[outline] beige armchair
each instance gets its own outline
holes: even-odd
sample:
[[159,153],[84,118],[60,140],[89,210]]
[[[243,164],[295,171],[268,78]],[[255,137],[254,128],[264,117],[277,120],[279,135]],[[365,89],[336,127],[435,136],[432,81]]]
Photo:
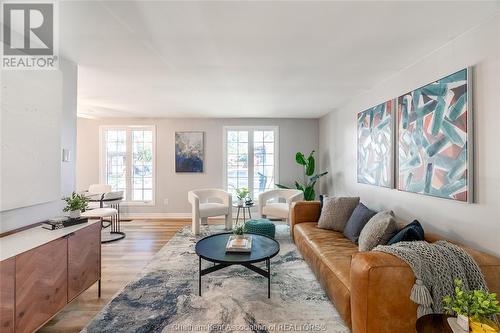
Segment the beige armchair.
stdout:
[[303,200],[303,192],[299,190],[291,189],[274,189],[261,193],[258,198],[258,203],[259,215],[262,217],[272,217],[284,219],[288,222],[289,218],[290,210],[290,205],[294,202]]
[[223,190],[217,189],[201,189],[188,192],[188,200],[192,206],[192,230],[195,235],[200,234],[200,224],[208,224],[208,217],[225,216],[225,226],[226,230],[232,229],[232,198],[231,194]]

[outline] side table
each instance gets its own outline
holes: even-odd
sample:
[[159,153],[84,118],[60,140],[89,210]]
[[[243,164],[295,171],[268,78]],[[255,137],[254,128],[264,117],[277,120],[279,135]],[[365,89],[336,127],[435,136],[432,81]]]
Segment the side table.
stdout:
[[442,314],[429,314],[421,317],[417,319],[416,326],[416,332],[419,333],[453,333],[453,332],[447,321],[448,315]]
[[254,207],[254,203],[252,203],[248,204],[246,203],[242,205],[236,204],[234,204],[233,207],[238,209],[237,210],[236,224],[237,226],[239,221],[240,215],[240,210],[242,210],[243,214],[243,224],[246,220],[246,215],[245,208],[248,212],[249,219],[251,219],[251,208]]

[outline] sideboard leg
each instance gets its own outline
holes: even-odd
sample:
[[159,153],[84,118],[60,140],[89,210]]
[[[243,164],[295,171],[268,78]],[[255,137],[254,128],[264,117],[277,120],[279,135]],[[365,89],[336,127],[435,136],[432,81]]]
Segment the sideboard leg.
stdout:
[[98,298],[101,298],[101,279],[99,279],[98,282]]

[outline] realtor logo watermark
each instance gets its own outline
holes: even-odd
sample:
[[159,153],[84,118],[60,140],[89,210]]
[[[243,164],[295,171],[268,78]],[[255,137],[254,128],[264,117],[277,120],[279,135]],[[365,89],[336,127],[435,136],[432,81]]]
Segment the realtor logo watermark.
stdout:
[[3,29],[2,70],[47,70],[58,69],[58,30],[57,3],[53,2],[35,2],[31,3],[23,2],[3,2],[2,7]]

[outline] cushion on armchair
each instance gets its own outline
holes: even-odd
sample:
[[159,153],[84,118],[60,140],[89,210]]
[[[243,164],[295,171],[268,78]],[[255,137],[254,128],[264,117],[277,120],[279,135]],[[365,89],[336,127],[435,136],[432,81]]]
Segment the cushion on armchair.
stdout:
[[337,231],[343,232],[346,224],[351,215],[358,204],[360,199],[359,197],[328,197],[324,199],[324,203],[318,223],[318,227],[324,229],[329,229]]
[[228,208],[226,205],[219,203],[200,203],[199,205],[199,209],[200,217],[209,217],[219,215],[223,215],[227,214]]
[[289,205],[286,203],[267,203],[262,209],[262,213],[267,216],[277,217],[284,218],[288,218],[289,212]]

